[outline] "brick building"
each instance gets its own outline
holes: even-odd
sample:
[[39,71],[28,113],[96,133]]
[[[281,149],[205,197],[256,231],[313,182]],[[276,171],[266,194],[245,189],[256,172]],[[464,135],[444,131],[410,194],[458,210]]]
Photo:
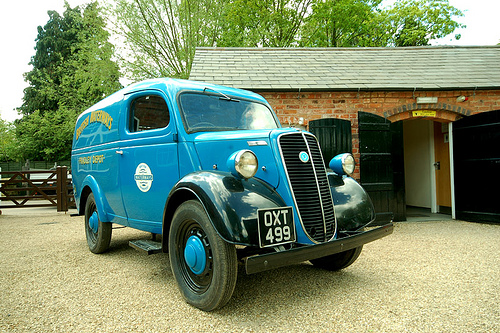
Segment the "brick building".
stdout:
[[[484,150],[486,155],[477,159],[494,159],[486,168],[491,171],[500,171],[500,153],[491,155],[491,151],[498,151],[500,125],[494,120],[500,117],[500,84],[500,46],[480,46],[474,47],[350,48],[197,48],[190,79],[252,90],[264,96],[268,100],[283,124],[310,129],[310,125],[320,119],[344,119],[350,122],[350,137],[353,155],[360,163],[354,176],[367,188],[374,190],[370,193],[379,213],[392,213],[397,220],[405,220],[407,205],[427,208],[434,212],[474,212],[485,208],[465,207],[461,203],[471,200],[465,193],[471,189],[460,189],[466,170],[458,170],[454,151],[460,156],[465,155],[449,145],[454,139],[453,124],[461,119],[470,118],[481,113],[490,113],[483,121],[491,125],[481,144],[490,147]],[[378,138],[371,136],[382,127],[373,123],[380,123],[389,128],[398,128],[395,134]],[[399,152],[378,150],[379,142],[389,140]],[[500,219],[500,208],[492,211],[487,208],[486,219]],[[384,171],[372,171],[380,168],[380,163],[392,166]],[[500,186],[497,175],[492,181],[493,186]],[[385,158],[388,153],[402,162]],[[379,173],[381,177],[370,175],[368,171]],[[382,157],[378,162],[371,163],[376,156]],[[484,123],[474,125],[484,127],[478,132],[485,131]],[[467,136],[478,137],[472,133]]]

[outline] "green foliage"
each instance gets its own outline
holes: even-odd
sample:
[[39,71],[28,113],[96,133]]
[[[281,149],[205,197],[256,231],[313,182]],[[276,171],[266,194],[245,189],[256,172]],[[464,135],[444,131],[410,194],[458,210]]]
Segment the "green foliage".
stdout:
[[296,44],[296,38],[310,7],[313,2],[312,0],[236,0],[228,2],[224,12],[224,28],[220,37],[217,41],[217,46],[256,47],[288,47]]
[[312,7],[312,14],[307,19],[303,29],[303,37],[300,44],[304,46],[321,47],[342,47],[365,46],[374,46],[380,43],[380,27],[378,17],[379,13],[377,9],[382,0],[328,0],[324,1],[316,1]]
[[455,29],[464,26],[454,21],[453,17],[463,16],[462,12],[450,5],[447,0],[399,0],[389,9],[379,9],[381,0],[326,0],[315,2],[312,7],[312,13],[307,19],[303,29],[303,38],[300,45],[309,46],[337,47],[382,46],[419,46],[428,45],[429,40],[443,37],[452,33]]
[[400,0],[388,9],[380,8],[382,0],[118,0],[117,5],[109,8],[116,21],[115,32],[121,35],[128,51],[121,59],[133,80],[163,76],[188,78],[196,47],[291,47],[295,46],[316,47],[406,46],[428,45],[429,40],[446,36],[462,25],[454,21],[454,17],[463,16],[462,12],[450,5],[447,0]]
[[74,14],[75,9],[68,8],[62,18],[56,11],[49,11],[49,20],[44,27],[38,26],[38,35],[36,41],[36,54],[32,58],[29,64],[33,66],[33,70],[25,74],[25,80],[29,83],[29,87],[25,88],[24,103],[19,109],[23,115],[29,115],[39,109],[42,113],[57,109],[60,94],[58,88],[65,74],[64,69],[61,65],[65,60],[71,56],[71,45],[76,42],[76,33],[79,30],[72,26],[75,25]]
[[0,118],[0,161],[8,161],[15,160],[16,149],[17,143],[15,135],[15,130],[14,125]]
[[30,63],[34,68],[24,76],[29,85],[25,90],[23,105],[18,109],[24,117],[16,122],[16,131],[19,144],[19,155],[22,159],[43,160],[58,160],[69,159],[71,150],[72,136],[77,116],[84,110],[103,98],[121,88],[119,81],[119,70],[117,64],[111,60],[115,48],[108,42],[109,34],[105,29],[105,22],[99,14],[99,8],[96,1],[85,6],[83,11],[78,7],[72,8],[66,3],[65,11],[62,16],[53,10],[49,12],[50,19],[44,27],[38,27],[38,36],[36,40],[36,52]]
[[232,46],[267,46],[286,47],[294,44],[296,36],[312,0],[267,0],[263,1],[247,0],[119,0],[114,8],[109,8],[116,21],[115,32],[123,37],[126,46],[125,53],[121,60],[133,80],[158,77],[169,77],[188,78],[195,52],[196,47]]
[[[453,17],[459,17],[464,16],[462,12],[449,4],[448,0],[398,0],[393,7],[382,13],[386,24],[386,28],[390,33],[389,45],[398,46],[419,46],[428,45],[430,40],[444,37],[452,33],[455,29],[465,27],[465,26],[453,20]],[[461,35],[456,35],[455,38],[459,39]]]
[[115,8],[110,8],[110,12],[115,16],[116,25],[115,32],[123,37],[126,42],[125,54],[121,59],[130,76],[137,80],[156,77],[169,77],[188,78],[196,46],[214,46],[222,28],[221,19],[222,9],[229,0],[118,0]]
[[17,124],[18,140],[19,147],[22,147],[22,159],[55,161],[53,160],[65,160],[69,159],[71,150],[71,142],[74,129],[74,124],[76,119],[72,110],[64,108],[54,112],[47,112],[43,114],[38,110],[31,114],[27,121],[22,121]]

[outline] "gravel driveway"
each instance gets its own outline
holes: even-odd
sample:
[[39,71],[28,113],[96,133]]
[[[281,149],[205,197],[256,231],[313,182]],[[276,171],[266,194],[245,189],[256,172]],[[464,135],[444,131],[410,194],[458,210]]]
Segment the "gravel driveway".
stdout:
[[207,314],[184,303],[176,287],[166,254],[147,256],[127,246],[130,239],[149,238],[149,234],[127,229],[114,229],[111,250],[103,255],[93,255],[87,250],[82,217],[75,217],[45,209],[4,210],[0,218],[1,251],[0,262],[0,332],[302,332],[500,332],[500,226],[453,221],[408,223],[397,223],[393,235],[366,245],[357,263],[340,272],[333,273],[316,269],[306,263],[248,276],[240,273],[233,298],[224,309]]

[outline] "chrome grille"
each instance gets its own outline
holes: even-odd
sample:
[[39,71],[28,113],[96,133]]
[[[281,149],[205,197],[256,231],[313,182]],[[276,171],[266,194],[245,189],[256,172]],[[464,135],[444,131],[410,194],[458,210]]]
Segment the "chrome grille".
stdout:
[[[302,225],[306,233],[310,239],[316,242],[324,242],[329,240],[335,235],[335,218],[332,199],[327,177],[326,170],[318,143],[316,139],[313,135],[306,133],[292,133],[279,136],[279,143],[283,161],[286,169],[289,183],[291,187],[295,202]],[[302,162],[299,156],[301,152],[306,152],[310,158],[306,163]]]

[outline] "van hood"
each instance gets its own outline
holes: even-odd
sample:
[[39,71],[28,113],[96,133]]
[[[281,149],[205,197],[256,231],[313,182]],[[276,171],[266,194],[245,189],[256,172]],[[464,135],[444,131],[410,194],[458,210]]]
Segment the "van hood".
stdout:
[[278,171],[278,166],[282,165],[277,139],[282,133],[297,132],[297,129],[289,128],[281,128],[283,129],[265,130],[253,130],[203,133],[194,135],[193,141],[195,148],[200,160],[202,170],[210,170],[229,171],[227,164],[229,157],[234,153],[240,150],[250,150],[257,156],[258,162],[258,170],[255,177],[264,181],[276,189],[279,184],[279,178],[282,173]]

